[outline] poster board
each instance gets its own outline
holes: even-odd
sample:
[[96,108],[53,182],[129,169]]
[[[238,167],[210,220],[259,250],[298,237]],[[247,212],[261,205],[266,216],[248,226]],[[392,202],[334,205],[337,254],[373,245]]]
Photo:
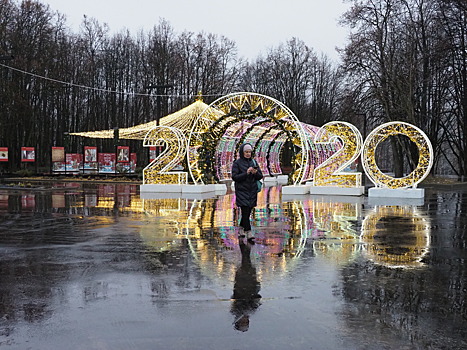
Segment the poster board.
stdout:
[[66,165],[65,148],[63,147],[52,147],[52,172],[66,172]]
[[0,147],[0,162],[8,162],[8,147]]
[[98,156],[99,169],[99,173],[106,174],[114,174],[116,171],[116,154],[114,153],[99,153]]
[[98,162],[97,147],[91,146],[84,146],[84,159],[83,172],[86,173],[97,173],[98,171]]
[[118,146],[117,149],[117,162],[120,163],[126,163],[130,162],[130,150],[129,146]]
[[67,153],[66,156],[66,172],[75,173],[79,172],[81,170],[82,166],[83,156],[82,154],[74,153]]
[[21,162],[35,162],[35,148],[33,147],[21,147]]

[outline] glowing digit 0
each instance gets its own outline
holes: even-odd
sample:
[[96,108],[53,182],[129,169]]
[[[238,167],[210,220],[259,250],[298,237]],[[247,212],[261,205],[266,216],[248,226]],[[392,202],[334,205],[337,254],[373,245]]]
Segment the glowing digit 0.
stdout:
[[[418,128],[410,124],[403,122],[391,122],[379,126],[372,131],[366,139],[363,147],[362,158],[362,164],[366,174],[375,185],[376,187],[393,189],[414,187],[424,179],[429,173],[433,163],[433,152],[431,143],[426,135]],[[409,174],[402,178],[395,178],[382,172],[377,165],[375,157],[375,153],[378,145],[390,136],[396,135],[401,134],[407,136],[418,147],[419,153],[418,166]]]

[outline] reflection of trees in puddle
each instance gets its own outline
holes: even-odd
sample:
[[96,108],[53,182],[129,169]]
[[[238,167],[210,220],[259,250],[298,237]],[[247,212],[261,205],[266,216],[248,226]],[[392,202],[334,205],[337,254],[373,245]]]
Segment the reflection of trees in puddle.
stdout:
[[374,264],[367,260],[358,260],[344,267],[342,271],[342,288],[340,292],[345,301],[340,313],[343,324],[343,332],[349,338],[366,345],[361,348],[370,349],[385,349],[389,343],[392,349],[466,349],[466,330],[467,323],[466,294],[456,282],[465,281],[466,270],[464,264],[455,266],[431,264],[424,268],[388,268],[387,264]]
[[361,239],[365,246],[365,255],[371,260],[377,263],[392,267],[413,267],[422,266],[421,260],[428,252],[430,241],[430,223],[429,218],[421,214],[416,207],[408,206],[377,206],[370,214],[366,216],[362,224],[362,228]]

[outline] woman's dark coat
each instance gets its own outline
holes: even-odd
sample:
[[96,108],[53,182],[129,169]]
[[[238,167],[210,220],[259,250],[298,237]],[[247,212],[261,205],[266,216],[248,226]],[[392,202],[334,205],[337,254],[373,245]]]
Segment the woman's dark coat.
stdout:
[[259,167],[256,174],[247,174],[248,168],[259,164],[251,158],[249,159],[244,157],[243,152],[244,144],[240,146],[239,153],[240,157],[233,162],[232,169],[232,179],[235,183],[236,203],[238,207],[244,206],[255,207],[257,204],[257,185],[256,181],[262,179],[263,175]]

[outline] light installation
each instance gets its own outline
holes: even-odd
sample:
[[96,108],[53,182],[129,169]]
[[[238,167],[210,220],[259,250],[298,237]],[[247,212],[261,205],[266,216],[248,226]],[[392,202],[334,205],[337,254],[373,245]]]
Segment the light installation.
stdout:
[[[416,187],[429,173],[433,163],[433,151],[431,143],[426,135],[418,128],[410,124],[403,122],[391,122],[382,125],[374,129],[368,136],[364,143],[362,157],[362,162],[365,172],[376,187],[395,189],[400,188]],[[376,162],[375,153],[378,145],[390,136],[398,135],[399,134],[405,135],[417,146],[419,153],[418,166],[409,174],[402,178],[395,178],[381,172]]]
[[338,139],[342,140],[343,146],[339,150],[330,157],[323,161],[314,171],[314,186],[327,186],[350,187],[356,187],[361,186],[361,173],[348,173],[343,170],[357,159],[362,147],[362,136],[356,127],[349,123],[343,122],[331,122],[324,125],[315,136],[315,144],[331,144],[333,140]]
[[[223,165],[232,163],[239,146],[244,142],[252,141],[255,153],[260,148],[263,141],[268,142],[278,134],[282,134],[293,146],[293,171],[290,177],[292,183],[298,184],[305,180],[305,169],[308,163],[308,152],[309,144],[307,136],[303,127],[296,116],[284,105],[271,97],[253,93],[235,93],[223,97],[215,101],[202,113],[198,116],[198,120],[194,125],[188,141],[187,157],[191,176],[195,184],[205,184],[230,178],[230,168]],[[231,149],[230,153],[216,153],[218,143],[223,137],[235,141],[230,144],[235,145],[235,149]],[[271,168],[277,168],[271,164],[264,152],[258,166],[267,173],[274,173]],[[222,117],[217,117],[220,112]]]
[[[169,175],[170,167],[178,164],[169,157],[185,155],[191,182],[195,184],[215,183],[230,179],[231,164],[237,155],[239,146],[246,141],[252,143],[256,157],[263,174],[271,176],[281,175],[283,171],[281,164],[286,147],[290,150],[292,170],[289,174],[289,184],[297,185],[313,179],[313,186],[358,187],[361,183],[361,173],[346,173],[344,169],[361,155],[364,172],[377,187],[393,189],[415,187],[428,175],[433,163],[433,150],[428,138],[418,127],[402,122],[393,122],[382,125],[371,132],[363,144],[360,132],[351,124],[344,122],[331,122],[320,128],[299,122],[297,118],[285,105],[270,97],[254,93],[241,92],[224,96],[208,106],[199,99],[189,106],[160,120],[160,127],[155,121],[128,128],[120,129],[120,139],[144,139],[150,130],[154,135],[168,131],[155,131],[160,128],[171,127],[172,140],[167,139],[167,147],[180,147],[178,151],[166,150],[161,157],[146,168],[143,175],[145,184],[156,183],[188,183],[183,173]],[[375,153],[378,145],[387,138],[398,134],[406,135],[419,149],[419,160],[416,169],[403,178],[395,178],[383,172],[377,167]],[[93,138],[113,138],[113,130],[106,130],[69,134]],[[174,135],[183,135],[189,142],[178,140]],[[164,136],[158,142],[163,143]]]
[[[199,98],[192,104],[174,113],[160,119],[160,125],[153,121],[135,126],[119,129],[119,139],[144,140],[148,132],[159,133],[158,128],[170,127],[178,130],[189,140],[188,145],[180,142],[180,152],[187,156],[189,174],[195,184],[211,183],[230,179],[231,164],[236,157],[240,143],[249,142],[253,144],[256,158],[265,176],[275,176],[284,174],[281,164],[284,148],[289,146],[292,156],[292,171],[289,175],[289,182],[295,185],[313,179],[313,169],[324,159],[342,146],[336,143],[330,147],[313,144],[314,135],[319,128],[298,121],[297,117],[283,104],[269,97],[253,93],[235,93],[219,99],[209,106]],[[143,175],[145,184],[173,184],[184,183],[183,175],[167,176],[168,169],[169,159],[169,154],[165,154],[163,158],[159,158],[158,168],[154,163],[147,166]],[[107,130],[70,133],[70,135],[92,138],[114,138],[114,129]],[[145,141],[145,147],[150,144]],[[169,147],[176,146],[171,143]]]
[[186,139],[183,133],[177,128],[161,126],[157,126],[146,134],[143,144],[145,147],[156,146],[162,147],[162,152],[147,166],[143,170],[143,184],[187,184],[188,181],[187,172],[177,171],[172,171],[177,165],[182,163],[184,159],[186,150]]
[[[197,98],[195,102],[184,108],[174,113],[164,117],[159,120],[159,123],[155,120],[149,122],[126,128],[119,128],[119,139],[138,140],[143,140],[148,132],[158,126],[166,126],[176,128],[182,131],[187,138],[198,115],[204,111],[209,106],[203,102],[201,98]],[[114,136],[114,129],[109,130],[91,131],[70,133],[70,135],[91,138],[97,138],[112,139]]]

